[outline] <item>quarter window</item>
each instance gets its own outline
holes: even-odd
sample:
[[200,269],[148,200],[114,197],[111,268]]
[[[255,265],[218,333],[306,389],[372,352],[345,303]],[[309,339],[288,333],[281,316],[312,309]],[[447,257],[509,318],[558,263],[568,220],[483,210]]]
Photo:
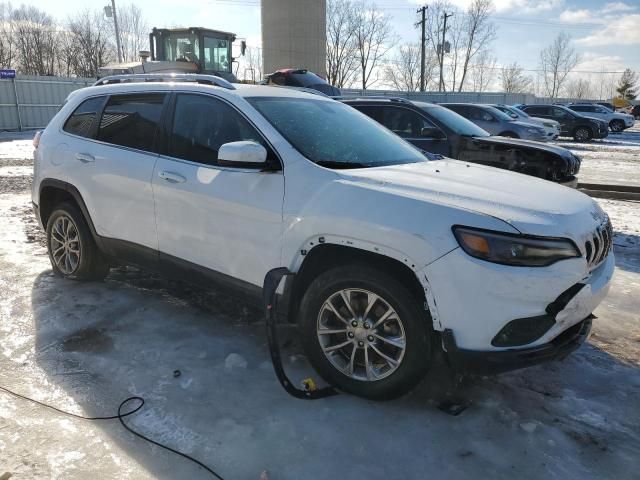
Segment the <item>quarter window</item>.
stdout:
[[105,97],[93,97],[95,98],[90,98],[81,103],[67,120],[64,125],[63,130],[69,133],[87,138],[94,136],[94,127],[98,115],[104,103]]
[[112,96],[105,108],[100,123],[98,139],[108,143],[148,151],[152,150],[157,127],[160,120],[165,94],[153,93],[155,94],[143,94]]
[[249,123],[229,105],[217,99],[205,95],[182,94],[177,96],[169,145],[169,155],[173,157],[210,165],[216,165],[218,158],[218,150],[225,143],[250,140],[261,144],[269,150],[263,139]]

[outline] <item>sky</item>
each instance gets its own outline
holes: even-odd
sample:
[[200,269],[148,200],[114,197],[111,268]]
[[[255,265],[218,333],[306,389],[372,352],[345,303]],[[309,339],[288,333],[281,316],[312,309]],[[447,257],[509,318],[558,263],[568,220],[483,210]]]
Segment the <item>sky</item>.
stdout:
[[[492,47],[499,65],[506,65],[516,61],[524,68],[534,70],[538,67],[539,52],[561,31],[570,33],[575,48],[581,55],[582,61],[577,70],[618,72],[628,67],[640,72],[640,0],[611,1],[603,0],[494,0],[495,11],[493,20],[498,27],[498,35]],[[245,38],[250,46],[261,45],[260,0],[131,0],[143,9],[150,25],[158,27],[185,26],[202,26],[236,33],[239,38]],[[382,13],[389,16],[397,34],[406,42],[419,42],[419,31],[413,26],[417,19],[416,7],[429,2],[422,0],[375,0]],[[101,9],[110,0],[25,0],[24,3],[35,5],[61,19],[87,8]],[[464,9],[472,0],[450,0],[454,5]],[[117,5],[128,1],[116,0]],[[14,7],[22,2],[13,1]]]

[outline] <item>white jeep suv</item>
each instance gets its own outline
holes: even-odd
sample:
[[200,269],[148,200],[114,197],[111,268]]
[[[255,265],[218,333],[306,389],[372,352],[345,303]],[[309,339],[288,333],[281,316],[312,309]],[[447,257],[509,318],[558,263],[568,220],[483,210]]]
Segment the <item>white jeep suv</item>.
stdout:
[[268,273],[278,269],[290,272],[278,293],[278,312],[297,322],[309,360],[326,381],[345,391],[370,398],[391,398],[412,389],[427,372],[436,349],[443,349],[452,367],[460,371],[503,371],[565,356],[583,342],[590,331],[592,312],[606,295],[614,267],[611,224],[596,202],[580,192],[529,176],[450,159],[428,160],[419,150],[348,105],[320,96],[284,88],[227,84],[204,76],[180,76],[171,82],[125,77],[74,92],[40,137],[35,154],[33,201],[36,215],[46,230],[50,259],[55,272],[71,279],[103,279],[111,265],[131,263],[211,287],[238,292],[262,305],[262,288]]

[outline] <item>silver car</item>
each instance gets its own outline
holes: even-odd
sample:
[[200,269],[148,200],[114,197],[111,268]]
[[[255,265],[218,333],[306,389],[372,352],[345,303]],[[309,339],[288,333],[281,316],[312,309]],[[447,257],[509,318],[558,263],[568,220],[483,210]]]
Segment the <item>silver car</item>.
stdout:
[[501,104],[492,104],[491,106],[499,110],[508,115],[515,120],[522,121],[526,123],[531,123],[535,125],[541,126],[545,129],[546,139],[549,140],[555,140],[559,137],[560,131],[560,123],[554,120],[532,117],[525,112],[515,107]]
[[452,110],[476,124],[493,135],[539,141],[547,141],[545,128],[541,126],[513,119],[508,115],[501,111],[491,106],[480,104],[465,104],[443,103],[441,105]]

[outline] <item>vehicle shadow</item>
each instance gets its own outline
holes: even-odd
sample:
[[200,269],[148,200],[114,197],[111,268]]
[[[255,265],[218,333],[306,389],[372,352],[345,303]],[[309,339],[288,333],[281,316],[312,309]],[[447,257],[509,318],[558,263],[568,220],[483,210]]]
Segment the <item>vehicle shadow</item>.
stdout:
[[[44,271],[35,279],[30,297],[36,333],[36,364],[47,374],[49,382],[64,389],[89,416],[112,414],[122,399],[138,394],[147,400],[143,411],[127,421],[137,430],[209,464],[225,478],[256,478],[266,469],[279,478],[414,478],[429,468],[443,468],[457,478],[478,478],[479,472],[492,472],[500,478],[522,469],[522,478],[536,478],[539,465],[565,472],[566,466],[556,452],[559,443],[582,467],[626,479],[632,470],[629,459],[638,458],[640,445],[621,432],[638,431],[640,413],[627,399],[631,388],[640,389],[640,374],[636,366],[626,365],[605,352],[587,345],[564,361],[490,378],[471,378],[455,384],[446,370],[435,371],[411,394],[392,402],[373,402],[346,395],[315,401],[297,400],[287,395],[276,380],[269,356],[262,313],[238,301],[132,268],[114,269],[104,283],[71,282]],[[115,421],[98,424],[118,446],[154,478],[210,478],[196,466],[133,437]],[[282,337],[284,365],[293,380],[315,375],[303,357],[294,328],[284,328]],[[470,408],[455,418],[437,408],[444,400]],[[623,410],[614,417],[621,431],[613,433],[597,419],[614,415],[614,409]],[[531,437],[536,428],[546,433],[540,438]]]

